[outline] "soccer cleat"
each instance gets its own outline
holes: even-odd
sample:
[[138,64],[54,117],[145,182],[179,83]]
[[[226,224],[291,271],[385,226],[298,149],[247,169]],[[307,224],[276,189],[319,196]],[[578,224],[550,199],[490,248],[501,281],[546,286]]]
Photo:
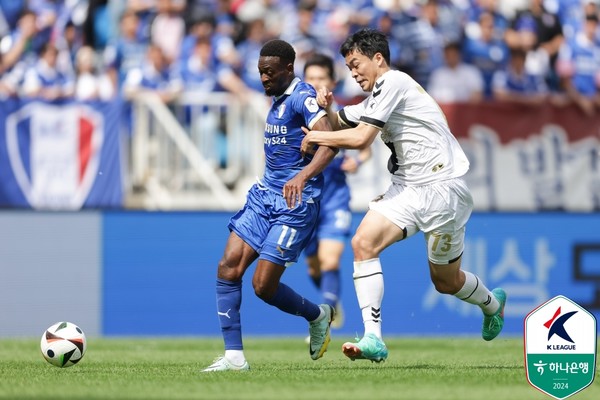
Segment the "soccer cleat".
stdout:
[[309,331],[310,335],[309,352],[312,359],[315,360],[321,358],[326,351],[330,341],[330,326],[335,314],[334,308],[326,304],[322,304],[318,307],[325,311],[325,315],[322,319],[315,321],[309,323]]
[[344,321],[344,315],[343,308],[340,300],[336,303],[335,310],[335,319],[331,322],[331,327],[335,329],[339,329],[343,327]]
[[342,349],[343,353],[353,361],[357,359],[366,359],[378,363],[386,360],[388,356],[388,351],[384,342],[375,335],[371,333],[368,333],[361,339],[356,343],[347,342],[343,344]]
[[489,341],[495,338],[500,333],[503,328],[504,322],[504,311],[506,300],[506,294],[504,290],[500,288],[496,288],[492,290],[492,293],[496,298],[500,304],[498,311],[492,315],[488,315],[484,314],[484,317],[482,331],[482,336],[484,340]]
[[247,371],[251,368],[246,360],[241,366],[237,366],[233,364],[223,356],[220,356],[215,359],[211,365],[201,371],[204,372],[210,372],[233,371]]

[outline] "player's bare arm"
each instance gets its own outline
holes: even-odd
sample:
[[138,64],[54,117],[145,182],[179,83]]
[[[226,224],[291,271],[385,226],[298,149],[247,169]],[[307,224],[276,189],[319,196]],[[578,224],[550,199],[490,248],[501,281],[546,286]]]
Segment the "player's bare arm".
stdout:
[[364,149],[369,147],[373,142],[380,130],[373,126],[361,123],[356,126],[357,127],[335,131],[320,131],[314,130],[310,131],[304,128],[302,128],[306,135],[302,143],[301,148],[303,152],[308,152],[314,145],[350,149]]
[[[323,171],[328,164],[333,160],[338,151],[337,149],[329,146],[320,146],[316,151],[311,162],[283,186],[283,195],[289,208],[293,208],[302,201],[302,192],[307,181]],[[322,117],[315,123],[314,128],[324,132],[330,131],[331,127],[327,118]]]

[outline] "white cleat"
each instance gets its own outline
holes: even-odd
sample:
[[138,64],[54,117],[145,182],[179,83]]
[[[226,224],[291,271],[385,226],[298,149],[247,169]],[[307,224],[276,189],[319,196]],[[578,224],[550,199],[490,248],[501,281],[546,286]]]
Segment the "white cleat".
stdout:
[[247,371],[251,368],[246,360],[241,366],[237,366],[233,364],[223,356],[220,356],[215,359],[211,365],[201,371],[202,372],[210,372],[233,371]]

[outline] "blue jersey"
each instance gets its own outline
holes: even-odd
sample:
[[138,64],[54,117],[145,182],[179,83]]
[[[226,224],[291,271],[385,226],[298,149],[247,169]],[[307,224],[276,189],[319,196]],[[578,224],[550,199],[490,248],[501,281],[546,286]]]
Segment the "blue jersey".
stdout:
[[600,48],[581,31],[575,37],[568,41],[561,47],[558,58],[560,64],[568,66],[572,73],[570,75],[573,85],[578,92],[584,96],[593,97],[598,93],[596,82],[598,72],[600,69]]
[[341,166],[344,160],[345,152],[341,148],[337,155],[328,165],[323,172],[325,182],[322,198],[320,202],[320,211],[315,230],[305,249],[306,256],[314,256],[318,251],[319,241],[325,239],[343,242],[350,236],[352,218],[350,208],[351,192],[346,180],[346,172],[342,170]]
[[[326,114],[324,109],[317,104],[315,91],[313,87],[295,78],[283,95],[274,98],[266,120],[264,136],[264,148],[266,163],[263,184],[269,189],[281,194],[285,184],[302,170],[313,159],[309,155],[302,157],[300,146],[305,135],[301,128],[303,126],[311,129],[318,120]],[[320,200],[324,181],[321,173],[306,182],[302,196],[304,201],[311,199]]]
[[345,151],[341,148],[336,156],[328,165],[324,170],[323,173],[325,184],[323,191],[323,196],[321,200],[322,204],[324,208],[324,202],[330,203],[335,203],[339,205],[348,204],[350,200],[350,192],[346,180],[346,172],[341,168],[345,155]]

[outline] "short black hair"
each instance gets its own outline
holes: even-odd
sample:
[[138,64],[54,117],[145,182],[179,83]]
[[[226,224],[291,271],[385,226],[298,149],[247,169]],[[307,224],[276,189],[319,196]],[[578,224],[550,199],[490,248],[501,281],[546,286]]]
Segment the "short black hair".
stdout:
[[390,55],[389,44],[386,36],[381,32],[375,29],[367,28],[363,28],[348,37],[340,47],[340,54],[345,57],[352,52],[356,51],[372,59],[376,53],[381,53],[387,64],[390,65]]
[[450,40],[451,41],[446,41],[444,44],[444,50],[449,49],[453,49],[460,52],[462,51],[462,43],[458,41]]
[[328,70],[328,74],[331,80],[335,82],[335,74],[334,63],[333,59],[329,56],[321,53],[316,53],[311,56],[308,59],[305,63],[303,70],[305,74],[308,68],[312,66],[316,66],[324,68]]
[[261,49],[260,53],[260,57],[279,57],[282,62],[286,64],[290,63],[294,63],[296,54],[292,46],[287,42],[283,40],[278,39],[274,39],[265,43]]

